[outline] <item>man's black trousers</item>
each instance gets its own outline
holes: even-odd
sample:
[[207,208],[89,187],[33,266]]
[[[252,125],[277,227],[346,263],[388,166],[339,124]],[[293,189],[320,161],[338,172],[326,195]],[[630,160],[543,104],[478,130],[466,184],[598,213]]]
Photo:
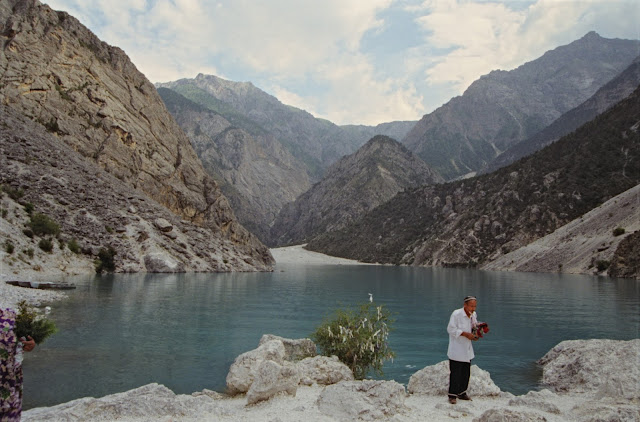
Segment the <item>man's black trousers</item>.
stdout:
[[457,397],[465,393],[468,387],[471,363],[469,362],[462,362],[451,360],[449,360],[450,368],[450,384],[448,393],[449,397]]

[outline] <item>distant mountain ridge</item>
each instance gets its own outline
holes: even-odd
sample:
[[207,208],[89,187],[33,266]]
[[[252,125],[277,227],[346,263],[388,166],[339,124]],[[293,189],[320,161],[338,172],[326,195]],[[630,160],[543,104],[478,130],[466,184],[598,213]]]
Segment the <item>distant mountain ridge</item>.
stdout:
[[325,177],[292,203],[284,207],[272,227],[270,243],[277,246],[304,243],[320,234],[339,229],[390,199],[398,192],[406,188],[442,182],[442,178],[422,161],[397,141],[385,136],[377,135],[370,140],[356,152],[339,160],[329,168]]
[[306,248],[336,256],[372,262],[418,265],[457,266],[479,266],[526,245],[577,218],[613,197],[637,185],[640,181],[640,86],[627,98],[572,133],[532,155],[493,173],[466,180],[406,190],[343,229],[318,236]]
[[515,144],[533,135],[550,124],[560,116],[591,97],[598,89],[625,69],[638,56],[640,41],[632,40],[606,39],[591,31],[581,39],[547,52],[542,56],[511,71],[494,71],[473,82],[462,96],[454,98],[433,112],[424,116],[401,142],[442,174],[445,179],[450,180],[479,170],[499,154]]
[[355,151],[369,139],[377,134],[403,137],[411,128],[415,122],[391,122],[375,126],[353,125],[339,126],[324,119],[317,118],[305,111],[282,103],[276,98],[259,89],[249,82],[233,82],[211,75],[198,74],[195,79],[181,79],[177,81],[156,84],[156,86],[171,89],[193,101],[219,113],[234,125],[254,135],[267,133],[280,142],[290,153],[304,164],[312,181],[320,180],[326,169],[338,159]]
[[531,137],[514,145],[497,157],[483,169],[480,173],[490,173],[519,159],[534,153],[591,120],[601,113],[630,95],[640,83],[640,56],[638,56],[629,67],[602,87],[591,97],[577,107],[564,114],[548,126]]
[[283,205],[293,201],[311,186],[305,167],[267,132],[256,131],[252,134],[234,125],[221,115],[184,97],[171,89],[159,87],[158,91],[167,107],[190,140],[193,147],[208,173],[219,183],[224,195],[228,198],[235,213],[241,223],[264,242],[268,240],[270,227]]

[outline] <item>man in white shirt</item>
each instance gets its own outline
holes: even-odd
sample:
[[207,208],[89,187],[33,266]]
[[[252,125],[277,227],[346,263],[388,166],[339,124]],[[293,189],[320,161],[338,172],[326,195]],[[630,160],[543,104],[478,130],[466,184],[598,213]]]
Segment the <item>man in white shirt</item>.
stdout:
[[447,328],[449,335],[448,355],[450,366],[450,383],[448,392],[449,402],[454,405],[458,399],[465,400],[471,400],[466,391],[468,387],[470,373],[471,361],[474,357],[472,342],[478,339],[472,332],[474,325],[477,325],[477,319],[475,311],[477,304],[477,299],[473,296],[466,296],[464,300],[463,308],[457,309],[452,312]]

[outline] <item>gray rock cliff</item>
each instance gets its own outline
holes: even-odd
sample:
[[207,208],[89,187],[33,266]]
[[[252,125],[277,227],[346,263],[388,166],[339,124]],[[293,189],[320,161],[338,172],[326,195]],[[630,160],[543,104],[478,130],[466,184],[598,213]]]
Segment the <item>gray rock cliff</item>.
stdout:
[[10,0],[0,8],[1,41],[4,47],[0,52],[0,102],[46,128],[57,140],[130,187],[138,190],[167,208],[178,218],[206,231],[211,238],[229,241],[237,250],[243,250],[243,269],[268,269],[273,261],[267,249],[237,221],[216,183],[204,170],[187,138],[166,109],[154,87],[134,66],[124,52],[101,41],[73,17],[63,12],[57,12],[35,0],[20,1]]

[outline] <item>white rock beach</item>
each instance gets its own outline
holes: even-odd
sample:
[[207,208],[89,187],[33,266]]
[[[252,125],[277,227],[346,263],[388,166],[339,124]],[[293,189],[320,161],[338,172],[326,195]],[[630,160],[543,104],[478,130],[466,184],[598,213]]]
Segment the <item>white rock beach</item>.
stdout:
[[[411,378],[407,386],[391,381],[368,380],[354,381],[337,360],[324,357],[308,357],[308,340],[290,340],[275,336],[264,336],[257,348],[240,356],[235,361],[243,368],[230,368],[227,384],[244,385],[234,396],[208,390],[186,394],[176,394],[163,385],[150,384],[128,391],[99,398],[87,397],[50,407],[31,409],[23,412],[23,421],[240,421],[273,422],[369,421],[378,420],[402,422],[441,421],[640,421],[640,339],[628,341],[600,340],[574,340],[560,343],[542,358],[543,374],[541,389],[518,397],[502,391],[492,382],[489,373],[473,365],[469,389],[474,401],[460,401],[455,405],[449,404],[446,396],[448,365],[446,361],[419,370]],[[3,273],[0,277],[0,307],[13,307],[20,299],[35,304],[50,303],[65,297],[64,293],[8,286],[3,282],[10,277]],[[277,264],[330,264],[335,258],[307,251],[298,246],[272,251]],[[343,265],[359,264],[352,261],[340,260]],[[240,375],[230,381],[231,373]],[[10,279],[19,279],[13,273]]]

